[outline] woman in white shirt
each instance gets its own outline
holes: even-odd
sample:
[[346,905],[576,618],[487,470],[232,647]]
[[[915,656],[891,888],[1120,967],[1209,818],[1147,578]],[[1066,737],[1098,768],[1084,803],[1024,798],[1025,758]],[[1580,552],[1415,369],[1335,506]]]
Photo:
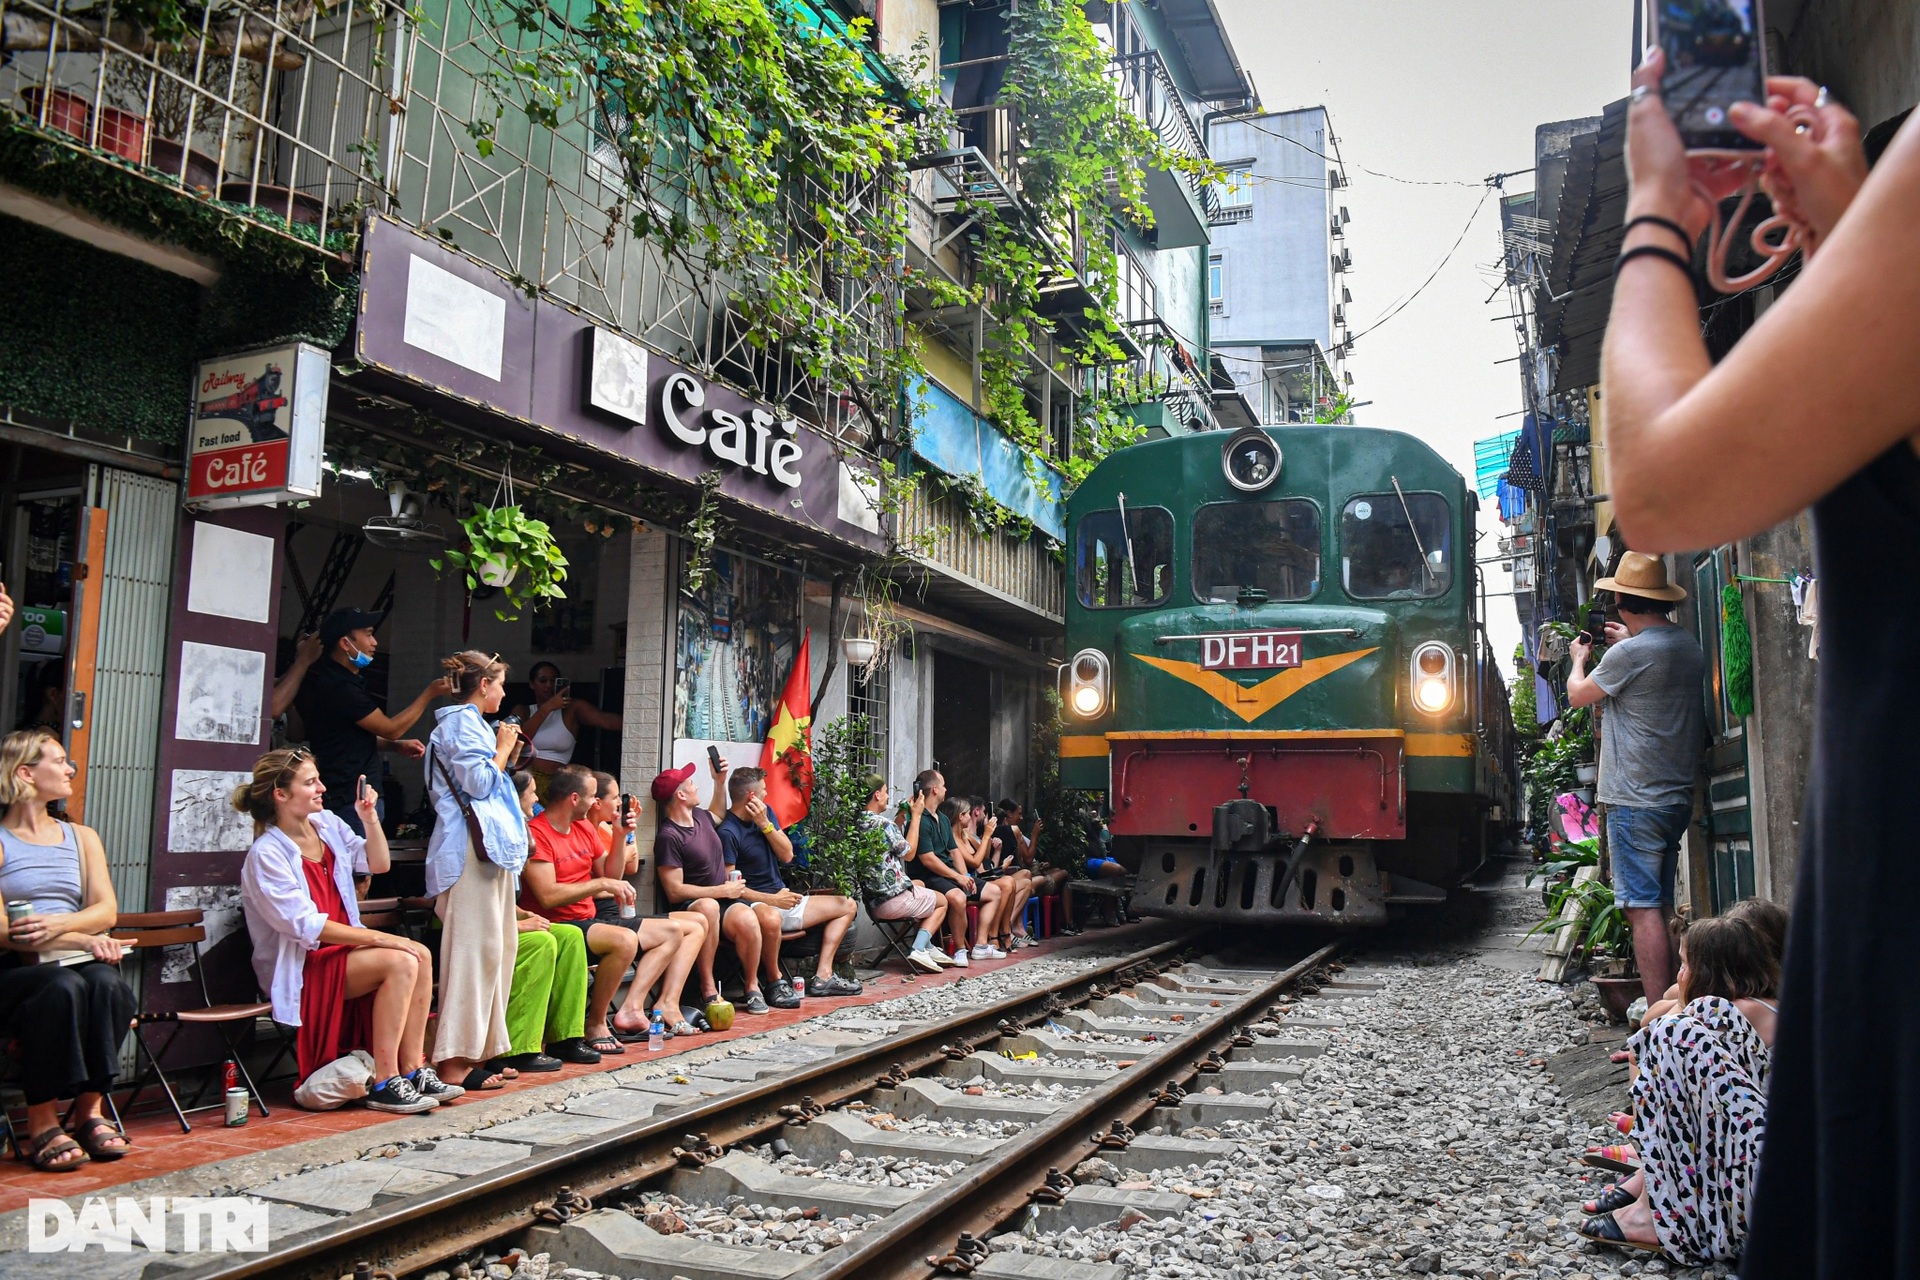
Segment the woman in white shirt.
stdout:
[[432,960],[425,946],[398,936],[361,927],[352,877],[385,872],[390,864],[386,838],[375,813],[379,795],[360,777],[355,807],[369,832],[364,839],[322,805],[325,789],[310,751],[302,747],[272,751],[255,763],[252,781],[235,789],[231,804],[254,820],[256,837],[241,871],[242,899],[257,977],[272,1003],[275,1021],[298,1028],[296,1045],[300,1078],[358,1048],[372,1052],[376,1084],[365,1099],[371,1109],[403,1113],[421,1112],[462,1095],[462,1087],[444,1083],[423,1059],[423,1038],[432,995]]

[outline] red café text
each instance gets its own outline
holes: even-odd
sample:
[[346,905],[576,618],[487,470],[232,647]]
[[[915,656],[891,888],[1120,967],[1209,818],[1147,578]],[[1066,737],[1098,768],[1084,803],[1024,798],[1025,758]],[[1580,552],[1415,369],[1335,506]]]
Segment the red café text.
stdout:
[[282,478],[274,475],[272,450],[264,448],[249,448],[235,454],[224,453],[208,458],[202,469],[198,490],[209,492],[258,487],[280,483]]

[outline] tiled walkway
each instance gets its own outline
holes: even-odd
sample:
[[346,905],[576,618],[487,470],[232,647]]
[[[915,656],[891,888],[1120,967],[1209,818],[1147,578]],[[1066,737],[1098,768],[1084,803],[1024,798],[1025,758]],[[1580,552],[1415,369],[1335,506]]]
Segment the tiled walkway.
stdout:
[[[23,1163],[0,1163],[0,1213],[23,1208],[30,1197],[80,1195],[238,1157],[286,1148],[302,1142],[395,1125],[404,1126],[412,1117],[398,1117],[354,1107],[323,1113],[301,1111],[291,1103],[291,1081],[264,1089],[271,1116],[262,1118],[255,1109],[245,1127],[226,1128],[219,1108],[190,1114],[192,1132],[184,1135],[169,1111],[153,1112],[147,1102],[157,1096],[150,1090],[142,1097],[141,1114],[127,1121],[134,1148],[125,1158],[112,1163],[90,1162],[63,1174],[38,1173]],[[971,967],[906,978],[898,961],[891,962],[860,996],[840,999],[807,999],[800,1010],[775,1010],[763,1016],[738,1015],[731,1031],[671,1041],[657,1054],[643,1044],[626,1046],[626,1054],[607,1056],[599,1065],[566,1065],[560,1072],[524,1073],[501,1090],[478,1095],[488,1099],[505,1097],[516,1091],[618,1069],[800,1023],[829,1011],[880,1002],[1053,954],[1076,945],[1104,945],[1125,941],[1152,924],[1093,930],[1074,938],[1056,937],[1003,961],[975,962]],[[366,1134],[369,1147],[382,1141],[381,1133]]]

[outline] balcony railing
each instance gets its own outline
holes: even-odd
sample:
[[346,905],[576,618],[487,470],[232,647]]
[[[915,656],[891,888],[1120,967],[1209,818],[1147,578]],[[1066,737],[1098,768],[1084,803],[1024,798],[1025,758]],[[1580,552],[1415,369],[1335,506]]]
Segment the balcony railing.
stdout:
[[980,537],[972,532],[966,512],[956,498],[932,492],[923,484],[916,487],[903,515],[904,544],[925,548],[915,557],[934,569],[1017,604],[1058,624],[1064,617],[1065,587],[1061,565],[1039,537],[1018,540],[1002,532]]
[[[526,287],[542,291],[756,396],[839,432],[852,414],[841,391],[811,376],[782,346],[749,329],[732,300],[741,284],[631,235],[629,208],[652,195],[631,189],[590,93],[580,92],[549,129],[510,109],[495,124],[491,154],[482,156],[468,125],[494,117],[488,86],[507,78],[540,36],[519,30],[510,10],[483,0],[426,0],[412,7],[381,0],[212,0],[196,28],[175,44],[157,45],[141,26],[115,17],[111,0],[0,0],[0,38],[9,57],[0,70],[0,116],[195,200],[214,202],[235,217],[337,254],[349,252],[362,213],[373,209],[434,232]],[[837,275],[822,245],[790,233],[780,252],[809,272],[817,304],[847,316],[850,339],[872,354],[893,343],[893,279]],[[841,192],[785,191],[790,227],[805,226],[797,202],[823,200],[872,210],[898,193],[849,183]]]
[[[1122,99],[1156,134],[1168,149],[1188,159],[1205,162],[1210,154],[1159,51],[1145,49],[1113,58],[1113,66]],[[1189,175],[1184,180],[1208,222],[1219,213],[1219,194],[1212,184]]]

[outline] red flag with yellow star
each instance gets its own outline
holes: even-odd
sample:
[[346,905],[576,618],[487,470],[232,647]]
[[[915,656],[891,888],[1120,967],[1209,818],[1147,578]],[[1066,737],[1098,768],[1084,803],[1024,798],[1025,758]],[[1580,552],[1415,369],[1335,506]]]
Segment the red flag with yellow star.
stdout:
[[791,673],[777,705],[758,765],[767,772],[767,804],[776,821],[785,829],[800,821],[809,811],[813,777],[810,750],[810,696],[809,631],[802,638]]

